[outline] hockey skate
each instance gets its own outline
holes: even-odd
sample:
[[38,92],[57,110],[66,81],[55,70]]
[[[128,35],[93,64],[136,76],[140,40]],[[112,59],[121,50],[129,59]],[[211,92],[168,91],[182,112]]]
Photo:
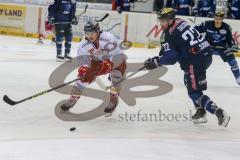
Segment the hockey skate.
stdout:
[[72,60],[72,56],[71,58],[70,54],[65,54],[64,59],[65,57],[65,61],[71,61]]
[[196,113],[192,116],[193,123],[197,124],[206,123],[208,122],[206,117],[207,115],[207,114],[204,108],[201,107],[196,109]]
[[113,93],[110,93],[110,101],[108,105],[105,109],[104,111],[105,113],[105,117],[111,117],[112,114],[115,110],[118,104],[118,95]]
[[63,62],[64,61],[64,57],[59,54],[57,54],[56,59],[57,62]]
[[230,120],[230,116],[228,115],[227,114],[225,111],[220,108],[215,111],[215,115],[217,116],[219,125],[225,127],[227,127]]
[[42,39],[38,39],[37,44],[41,45],[45,44],[44,43]]
[[236,79],[237,82],[240,86],[240,76],[237,78]]
[[71,98],[65,103],[61,105],[61,109],[64,111],[68,111],[69,109],[73,108],[73,107],[77,102],[79,98],[79,96],[71,96]]
[[76,102],[75,103],[70,100],[67,100],[69,101],[61,105],[61,109],[64,111],[67,111],[74,106]]

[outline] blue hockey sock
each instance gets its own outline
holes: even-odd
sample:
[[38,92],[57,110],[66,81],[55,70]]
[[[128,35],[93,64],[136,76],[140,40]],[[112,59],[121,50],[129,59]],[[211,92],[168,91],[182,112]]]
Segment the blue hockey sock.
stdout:
[[204,109],[213,114],[215,113],[215,112],[218,108],[216,104],[207,96],[206,95],[202,95],[201,97],[197,99],[196,103],[203,107]]
[[216,109],[218,109],[218,108],[214,102],[207,96],[202,93],[200,90],[199,92],[197,92],[189,94],[189,96],[192,100],[193,101],[196,108],[198,107],[202,107],[209,112],[213,114],[215,113]]
[[66,55],[70,54],[71,46],[71,42],[67,42],[66,40],[65,45],[65,53]]
[[231,70],[234,75],[234,76],[236,79],[240,77],[240,73],[238,65],[236,59],[231,59],[233,60],[228,61],[228,63],[231,67]]

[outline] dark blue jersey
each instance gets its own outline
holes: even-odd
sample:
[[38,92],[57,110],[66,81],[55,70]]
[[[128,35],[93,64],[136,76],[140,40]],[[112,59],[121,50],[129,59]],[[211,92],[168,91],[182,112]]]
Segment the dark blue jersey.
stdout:
[[176,12],[177,15],[190,15],[191,13],[191,6],[192,8],[195,4],[193,0],[174,0],[174,8]]
[[126,11],[130,11],[130,4],[131,0],[115,0],[116,4],[116,6],[120,6],[122,10]]
[[232,37],[232,34],[231,27],[227,24],[223,22],[222,26],[220,28],[216,28],[215,26],[215,22],[213,21],[206,21],[194,27],[196,29],[201,33],[204,33],[207,40],[213,48],[225,49],[230,48],[234,45],[234,41]]
[[231,18],[236,19],[240,19],[240,0],[231,0],[231,7],[230,5],[231,9],[230,7]]
[[53,4],[52,4],[48,7],[49,17],[54,17],[56,23],[63,22],[69,22],[71,23],[73,15],[74,16],[75,16],[76,8],[76,1],[74,0],[55,0]]
[[162,56],[160,59],[160,64],[167,65],[173,64],[177,62],[177,60],[180,64],[182,70],[188,70],[189,66],[192,65],[201,66],[206,56],[211,56],[211,48],[209,44],[206,40],[198,31],[187,24],[187,22],[181,19],[175,19],[175,21],[171,27],[169,27],[169,29],[164,31],[161,36],[161,45],[162,47],[160,53]]
[[208,17],[210,15],[214,15],[216,8],[216,1],[214,0],[199,0],[198,2],[197,9],[198,7],[198,12],[199,16],[206,17]]

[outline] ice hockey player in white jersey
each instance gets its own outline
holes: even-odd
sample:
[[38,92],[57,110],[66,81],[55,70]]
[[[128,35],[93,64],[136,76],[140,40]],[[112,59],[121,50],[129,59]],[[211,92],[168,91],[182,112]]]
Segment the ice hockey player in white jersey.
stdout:
[[126,57],[123,51],[120,47],[120,43],[118,39],[110,33],[104,31],[100,31],[100,27],[98,22],[94,21],[89,21],[84,25],[85,38],[80,42],[78,50],[78,64],[79,62],[78,76],[80,80],[75,84],[72,90],[69,100],[64,104],[61,107],[62,110],[67,111],[74,106],[82,94],[85,87],[93,82],[96,78],[98,76],[109,74],[112,85],[110,89],[110,100],[109,105],[105,108],[104,112],[106,117],[110,116],[117,107],[120,90],[121,86],[117,82],[121,81],[124,76],[126,68]]

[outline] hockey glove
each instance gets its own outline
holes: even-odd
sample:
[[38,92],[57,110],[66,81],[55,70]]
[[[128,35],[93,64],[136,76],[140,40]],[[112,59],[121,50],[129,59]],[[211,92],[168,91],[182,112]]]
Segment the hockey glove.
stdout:
[[49,24],[53,25],[55,22],[55,18],[53,17],[48,17],[48,20]]
[[73,16],[72,19],[72,23],[73,25],[77,25],[78,23],[77,17],[75,16]]
[[83,82],[88,82],[88,81],[87,78],[88,80],[88,76],[89,70],[90,70],[88,66],[84,65],[80,67],[79,67],[78,71],[78,75],[79,79]]
[[120,6],[119,5],[116,9],[120,15],[122,12],[122,7]]
[[231,48],[231,51],[234,52],[238,52],[239,50],[238,46],[237,45],[233,45]]
[[160,61],[160,57],[159,56],[155,56],[157,57],[149,58],[149,59],[145,61],[144,66],[147,68],[145,69],[152,70],[160,66],[163,66],[158,62]]

